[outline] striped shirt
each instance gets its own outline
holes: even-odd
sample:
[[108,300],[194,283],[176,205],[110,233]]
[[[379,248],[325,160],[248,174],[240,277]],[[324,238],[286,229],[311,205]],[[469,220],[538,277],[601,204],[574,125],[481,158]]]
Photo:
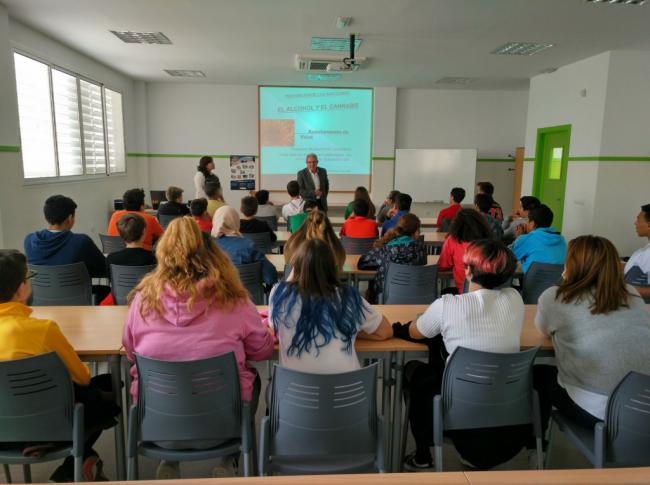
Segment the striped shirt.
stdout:
[[445,295],[433,302],[425,312],[416,322],[417,328],[422,335],[431,338],[441,333],[446,348],[450,355],[460,346],[475,350],[502,353],[518,352],[520,348],[520,337],[524,316],[524,304],[520,295],[513,287],[500,290],[481,289],[461,295]]

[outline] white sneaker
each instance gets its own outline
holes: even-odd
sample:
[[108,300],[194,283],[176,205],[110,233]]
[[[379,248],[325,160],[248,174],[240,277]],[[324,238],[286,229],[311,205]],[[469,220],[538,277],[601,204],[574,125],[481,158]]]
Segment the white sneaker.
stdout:
[[230,455],[221,458],[219,465],[215,466],[212,471],[212,477],[215,478],[232,477],[237,476],[238,472],[238,455]]
[[163,480],[180,479],[180,467],[179,462],[175,461],[166,461],[162,460],[158,466],[156,472],[156,480]]

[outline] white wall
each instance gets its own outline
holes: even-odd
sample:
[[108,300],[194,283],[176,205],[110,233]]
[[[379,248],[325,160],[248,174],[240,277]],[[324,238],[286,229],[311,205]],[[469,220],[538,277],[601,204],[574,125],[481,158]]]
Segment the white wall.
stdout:
[[[108,177],[97,180],[78,182],[35,184],[25,183],[22,177],[22,162],[20,153],[0,153],[0,162],[2,169],[0,181],[0,212],[2,247],[22,248],[23,239],[27,233],[44,227],[42,204],[49,195],[62,194],[72,197],[78,204],[76,231],[87,233],[94,236],[105,231],[112,199],[120,197],[126,189],[139,186],[136,160],[127,160],[127,174]],[[125,125],[125,136],[127,151],[131,151],[135,139],[133,109],[134,101],[132,80],[109,68],[25,26],[9,19],[9,29],[7,33],[7,15],[5,9],[0,6],[0,105],[2,112],[0,119],[0,144],[20,145],[19,128],[13,69],[12,50],[16,48],[101,82],[123,94]],[[7,57],[11,60],[7,67]]]

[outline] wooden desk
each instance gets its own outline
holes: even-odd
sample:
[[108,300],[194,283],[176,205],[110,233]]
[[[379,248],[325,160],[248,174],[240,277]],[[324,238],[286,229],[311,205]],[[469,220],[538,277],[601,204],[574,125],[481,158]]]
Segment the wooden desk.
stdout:
[[469,485],[503,485],[514,484],[561,485],[569,484],[574,485],[621,484],[650,484],[650,467],[642,467],[638,468],[587,469],[570,470],[512,471],[464,472]]
[[[421,219],[421,227],[430,229],[433,228],[437,228],[436,219],[430,218]],[[345,221],[345,218],[342,216],[330,216],[329,219],[332,226],[337,227],[341,227]],[[278,227],[286,227],[286,220],[282,217],[278,217]]]
[[[442,246],[446,238],[448,233],[444,232],[423,232],[422,235],[424,239],[425,244],[433,246]],[[288,231],[284,230],[276,230],[277,240],[277,244],[284,245],[290,237],[292,233]]]

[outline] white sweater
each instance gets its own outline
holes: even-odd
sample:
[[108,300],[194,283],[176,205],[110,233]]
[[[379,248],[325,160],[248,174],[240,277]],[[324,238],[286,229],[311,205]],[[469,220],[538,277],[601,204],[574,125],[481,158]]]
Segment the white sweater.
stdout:
[[422,335],[430,338],[442,333],[445,346],[450,355],[460,346],[475,350],[502,353],[518,352],[520,348],[520,338],[524,316],[524,304],[520,295],[513,287],[500,290],[481,289],[460,295],[445,295],[433,302],[415,324]]

